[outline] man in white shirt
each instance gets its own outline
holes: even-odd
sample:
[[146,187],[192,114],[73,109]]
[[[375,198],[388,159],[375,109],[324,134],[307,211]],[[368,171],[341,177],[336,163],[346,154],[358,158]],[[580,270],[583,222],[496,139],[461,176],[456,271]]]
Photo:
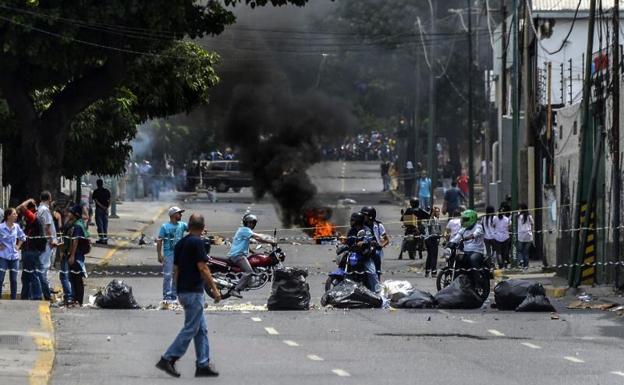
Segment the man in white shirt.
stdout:
[[44,299],[50,300],[50,289],[48,277],[48,271],[51,265],[51,259],[54,254],[57,243],[57,235],[55,226],[53,216],[50,210],[51,200],[51,193],[48,191],[43,191],[40,195],[40,203],[37,209],[37,216],[44,229],[44,235],[46,236],[47,242],[45,251],[39,256],[39,262],[36,267],[37,272],[41,283]]

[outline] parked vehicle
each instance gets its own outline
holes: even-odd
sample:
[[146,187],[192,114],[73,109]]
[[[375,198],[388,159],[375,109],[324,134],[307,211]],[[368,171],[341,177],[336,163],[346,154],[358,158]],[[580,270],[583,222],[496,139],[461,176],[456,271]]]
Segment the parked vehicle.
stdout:
[[[273,279],[274,272],[277,268],[281,267],[286,257],[279,247],[272,247],[271,253],[256,253],[247,258],[254,272],[245,291],[250,290],[258,290],[262,288]],[[233,264],[229,258],[209,257],[208,265],[210,269],[217,287],[220,291],[223,299],[229,298],[229,290],[236,286],[240,280],[242,275],[242,271],[237,265]],[[211,298],[213,295],[211,289],[206,286],[205,291]]]
[[484,255],[481,263],[473,266],[473,264],[462,251],[462,245],[450,242],[447,243],[444,255],[447,265],[440,270],[437,275],[436,284],[438,291],[452,283],[455,279],[461,275],[465,275],[469,277],[477,294],[485,301],[488,297],[490,293],[490,281],[493,277],[490,268],[490,262],[488,257]]
[[190,168],[187,172],[188,185],[195,189],[203,189],[214,188],[217,192],[224,193],[231,189],[235,192],[240,192],[243,187],[251,187],[252,183],[252,178],[251,173],[241,170],[240,162],[236,160],[219,160],[211,161],[203,160],[198,162],[193,162]]

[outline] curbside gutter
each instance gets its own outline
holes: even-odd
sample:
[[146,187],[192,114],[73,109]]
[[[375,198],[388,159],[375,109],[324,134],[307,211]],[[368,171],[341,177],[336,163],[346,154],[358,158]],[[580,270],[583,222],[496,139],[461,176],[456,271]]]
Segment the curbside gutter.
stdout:
[[52,322],[49,303],[45,302],[41,302],[38,308],[42,332],[31,332],[30,334],[34,341],[37,347],[38,353],[33,369],[29,372],[29,385],[47,385],[51,377],[55,358],[55,350],[54,327]]

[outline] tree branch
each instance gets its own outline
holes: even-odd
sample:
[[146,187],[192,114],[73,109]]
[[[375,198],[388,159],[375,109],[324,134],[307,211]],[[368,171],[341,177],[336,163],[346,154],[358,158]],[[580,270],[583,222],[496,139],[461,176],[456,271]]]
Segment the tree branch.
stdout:
[[21,80],[15,72],[9,72],[1,69],[0,74],[0,86],[3,96],[6,100],[11,110],[15,115],[22,129],[31,126],[39,118],[33,100],[28,93],[26,88]]

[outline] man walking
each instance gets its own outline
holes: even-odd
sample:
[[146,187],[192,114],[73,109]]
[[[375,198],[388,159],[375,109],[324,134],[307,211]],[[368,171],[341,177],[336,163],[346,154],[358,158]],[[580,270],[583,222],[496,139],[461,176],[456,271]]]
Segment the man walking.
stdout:
[[156,243],[157,249],[158,262],[163,264],[163,302],[173,301],[177,300],[175,287],[173,284],[174,257],[174,250],[176,245],[183,237],[185,232],[189,230],[186,223],[181,221],[184,211],[175,205],[168,210],[170,221],[161,226]]
[[221,298],[220,293],[213,280],[210,270],[206,264],[207,258],[204,248],[204,244],[201,238],[205,225],[203,216],[198,214],[192,214],[189,220],[189,234],[185,237],[175,246],[174,257],[174,278],[177,285],[178,298],[184,308],[185,318],[184,325],[174,341],[155,366],[174,377],[180,377],[180,373],[175,368],[175,362],[184,355],[191,341],[194,340],[196,355],[196,377],[213,377],[218,375],[210,361],[208,334],[204,313],[204,283],[211,287],[215,303],[219,302]]
[[429,210],[432,205],[431,193],[432,183],[431,179],[427,175],[427,171],[423,170],[417,184],[418,191],[417,192],[421,207],[425,210]]
[[50,268],[53,254],[54,256],[57,244],[57,234],[53,216],[50,209],[52,199],[50,191],[43,191],[40,195],[40,202],[37,208],[37,217],[39,221],[43,226],[44,234],[46,238],[46,246],[44,251],[40,254],[38,263],[36,269],[41,285],[42,293],[45,300],[50,300],[50,295],[51,291],[48,278],[48,272]]
[[95,217],[98,234],[98,239],[95,243],[106,245],[108,240],[107,238],[108,222],[108,212],[111,201],[111,194],[109,190],[103,187],[103,180],[99,178],[96,182],[97,187],[92,194],[92,199],[96,206],[95,213]]
[[461,203],[465,198],[461,191],[457,186],[457,182],[453,181],[450,189],[445,192],[444,197],[444,202],[442,210],[442,214],[448,214],[450,218],[460,207]]

